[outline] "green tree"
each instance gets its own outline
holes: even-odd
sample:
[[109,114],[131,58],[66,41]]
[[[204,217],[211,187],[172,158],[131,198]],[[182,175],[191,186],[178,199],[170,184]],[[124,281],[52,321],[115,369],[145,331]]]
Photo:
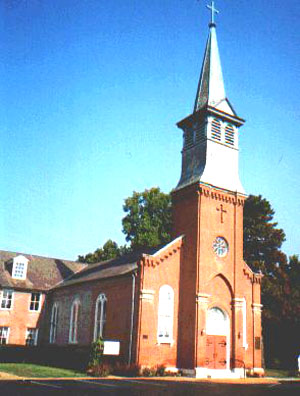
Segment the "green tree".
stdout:
[[296,360],[300,350],[300,342],[299,338],[300,330],[300,263],[297,256],[293,256],[288,259],[283,259],[280,265],[275,268],[272,274],[264,276],[262,284],[262,302],[264,306],[262,318],[263,330],[265,345],[265,356],[267,365],[271,367],[273,366],[290,369],[296,369]]
[[130,243],[133,250],[159,246],[159,245],[168,243],[171,239],[171,199],[170,194],[162,193],[159,188],[151,188],[150,190],[146,190],[143,192],[134,192],[132,196],[126,199],[123,208],[126,214],[122,221],[123,231],[126,236],[126,241]]
[[283,230],[277,227],[277,223],[273,221],[274,215],[274,211],[269,202],[260,195],[256,196],[250,195],[245,202],[244,213],[244,257],[248,265],[255,271],[261,271],[265,274],[272,274],[273,272],[285,259],[280,249],[285,239],[285,234]]
[[285,238],[284,230],[277,228],[277,223],[273,221],[275,213],[268,201],[260,196],[254,196],[250,195],[245,203],[244,214],[244,259],[254,271],[261,271],[264,276],[262,280],[262,301],[263,307],[262,320],[264,340],[265,357],[267,366],[275,366],[291,368],[296,366],[296,356],[300,348],[299,338],[300,328],[300,264],[297,255],[289,258],[280,250]]
[[99,262],[111,259],[118,257],[124,253],[126,249],[126,247],[122,247],[122,246],[119,247],[117,243],[109,239],[103,246],[103,247],[97,249],[92,253],[88,253],[87,255],[83,256],[78,256],[78,261],[90,264]]
[[90,264],[99,262],[119,257],[134,250],[140,250],[168,243],[171,239],[171,199],[170,194],[162,193],[159,188],[152,188],[141,192],[133,192],[132,196],[128,197],[125,201],[123,208],[126,214],[122,221],[123,227],[123,233],[126,234],[126,241],[130,242],[130,246],[120,246],[115,242],[109,239],[104,245],[93,252],[82,256],[78,256],[78,261]]

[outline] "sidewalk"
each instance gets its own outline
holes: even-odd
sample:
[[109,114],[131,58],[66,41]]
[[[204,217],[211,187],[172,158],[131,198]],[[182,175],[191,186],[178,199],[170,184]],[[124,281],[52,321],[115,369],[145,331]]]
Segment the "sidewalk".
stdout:
[[275,378],[269,377],[257,378],[235,379],[199,379],[188,377],[122,377],[118,376],[98,377],[57,377],[59,378],[51,377],[48,378],[44,377],[21,377],[3,372],[0,372],[0,380],[27,380],[52,381],[57,381],[61,380],[65,381],[88,380],[90,381],[95,380],[99,380],[103,381],[110,380],[118,381],[119,380],[124,381],[128,380],[151,382],[155,381],[172,382],[182,382],[213,383],[236,384],[278,384],[282,382],[300,382],[300,378]]
[[0,372],[0,380],[11,380],[9,379],[13,380],[20,379],[22,378],[17,376],[4,372]]

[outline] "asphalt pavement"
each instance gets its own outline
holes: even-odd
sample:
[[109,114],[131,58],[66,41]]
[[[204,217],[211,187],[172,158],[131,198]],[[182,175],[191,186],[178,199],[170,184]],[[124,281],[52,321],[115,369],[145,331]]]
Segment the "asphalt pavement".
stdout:
[[275,395],[300,396],[300,381],[283,381],[271,383],[243,384],[208,382],[184,381],[184,382],[168,380],[168,381],[159,380],[119,379],[83,379],[61,380],[25,379],[23,380],[4,380],[0,382],[0,395],[17,396],[54,395],[70,395],[74,396],[81,395],[100,395],[135,396],[162,395],[167,396],[171,395],[180,396],[198,395],[217,396],[256,396]]

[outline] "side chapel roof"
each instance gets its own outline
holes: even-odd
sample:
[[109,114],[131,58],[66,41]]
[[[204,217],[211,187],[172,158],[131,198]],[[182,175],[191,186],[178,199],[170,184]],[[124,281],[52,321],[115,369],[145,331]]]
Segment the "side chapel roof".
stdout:
[[[172,241],[166,245],[153,248],[145,249],[135,252],[113,259],[93,264],[87,264],[71,261],[12,252],[0,251],[0,287],[13,288],[28,290],[35,290],[46,291],[56,288],[60,288],[86,282],[110,278],[124,275],[132,272],[136,270],[141,259],[146,256],[157,260],[163,254],[175,244],[177,245],[182,236]],[[12,259],[21,254],[26,257],[29,261],[27,269],[27,276],[25,280],[13,279],[11,275],[12,265]]]
[[158,247],[145,249],[135,252],[113,259],[93,264],[90,264],[81,271],[76,273],[67,280],[60,283],[60,284],[55,287],[58,288],[80,283],[114,277],[124,275],[134,271],[138,268],[138,264],[143,258],[147,258],[147,262],[151,259],[154,261],[162,261],[168,256],[171,254],[170,250],[181,243],[183,236],[180,236],[166,245],[162,245]]

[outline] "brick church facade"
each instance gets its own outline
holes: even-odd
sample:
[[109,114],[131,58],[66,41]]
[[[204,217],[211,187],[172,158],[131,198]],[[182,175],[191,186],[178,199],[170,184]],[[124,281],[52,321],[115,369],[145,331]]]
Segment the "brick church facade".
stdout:
[[91,265],[18,253],[0,252],[0,343],[20,345],[88,345],[100,336],[115,343],[119,347],[118,356],[124,363],[146,366],[164,365],[172,370],[181,369],[187,374],[199,377],[240,377],[245,368],[254,373],[263,374],[261,355],[261,275],[252,272],[243,259],[243,207],[246,196],[238,176],[238,141],[239,129],[245,122],[237,114],[226,96],[213,16],[215,11],[212,3],[212,18],[193,113],[177,124],[183,132],[182,171],[179,183],[172,192],[173,206],[173,240],[166,246]]

